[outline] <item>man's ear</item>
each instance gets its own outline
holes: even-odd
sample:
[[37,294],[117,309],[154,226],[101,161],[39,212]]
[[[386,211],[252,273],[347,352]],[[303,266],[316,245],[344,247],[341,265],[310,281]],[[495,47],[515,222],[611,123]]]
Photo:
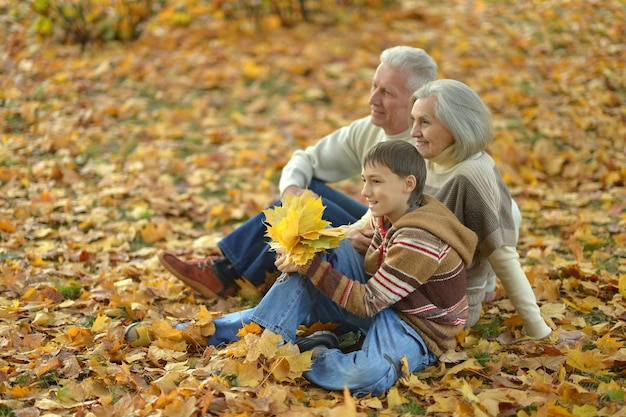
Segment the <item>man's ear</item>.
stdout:
[[416,180],[415,176],[411,175],[410,175],[405,178],[404,183],[404,191],[409,193],[413,191],[415,189],[417,181]]

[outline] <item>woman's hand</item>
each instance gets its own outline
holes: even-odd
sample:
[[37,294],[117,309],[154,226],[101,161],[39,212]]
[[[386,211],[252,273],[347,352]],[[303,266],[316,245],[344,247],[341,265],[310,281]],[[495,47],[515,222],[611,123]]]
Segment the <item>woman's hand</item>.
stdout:
[[373,229],[354,227],[346,227],[345,230],[346,237],[351,244],[361,255],[365,254],[369,246],[374,233]]
[[559,329],[559,336],[556,342],[557,346],[560,347],[566,346],[567,347],[574,347],[581,339],[585,337],[585,333],[577,330],[570,331],[563,329]]

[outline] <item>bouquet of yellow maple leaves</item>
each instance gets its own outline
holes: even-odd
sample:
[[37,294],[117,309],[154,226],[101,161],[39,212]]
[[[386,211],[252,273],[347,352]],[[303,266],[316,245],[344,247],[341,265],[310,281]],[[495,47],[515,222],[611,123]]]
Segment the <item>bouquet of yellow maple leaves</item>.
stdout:
[[306,190],[302,195],[296,196],[292,194],[285,194],[282,200],[282,205],[263,210],[266,218],[267,236],[271,238],[270,246],[272,250],[281,250],[286,254],[285,264],[292,263],[296,265],[304,265],[314,257],[316,253],[339,246],[339,242],[346,237],[342,228],[329,228],[330,222],[323,220],[322,215],[325,208],[320,197],[316,197],[312,192]]

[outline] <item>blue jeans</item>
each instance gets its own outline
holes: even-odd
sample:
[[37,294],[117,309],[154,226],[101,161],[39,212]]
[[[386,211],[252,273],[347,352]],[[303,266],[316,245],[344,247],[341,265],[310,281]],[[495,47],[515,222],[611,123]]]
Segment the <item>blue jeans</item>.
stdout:
[[[231,263],[239,276],[243,276],[255,285],[261,285],[266,280],[266,271],[275,270],[274,263],[275,257],[274,253],[269,251],[269,247],[266,236],[265,215],[261,212],[248,220],[221,240],[218,245],[222,253]],[[350,197],[328,186],[324,182],[313,179],[308,189],[322,197],[323,204],[326,208],[324,212],[323,218],[331,222],[332,226],[338,226],[350,224],[361,218],[368,209],[365,205]],[[280,205],[279,201],[273,205]]]
[[[357,316],[340,307],[314,287],[308,278],[298,274],[291,274],[283,282],[276,282],[256,307],[242,312],[232,313],[215,320],[216,332],[208,341],[212,345],[227,344],[237,339],[236,334],[243,324],[252,321],[281,335],[285,341],[295,341],[297,328],[300,324],[311,325],[317,321],[341,323],[338,332],[358,330],[365,334],[362,348],[356,352],[344,353],[338,349],[325,350],[315,357],[311,370],[304,373],[305,378],[323,388],[341,391],[346,385],[355,396],[373,395],[378,396],[394,385],[401,376],[401,360],[404,355],[407,359],[411,373],[436,363],[437,357],[429,351],[420,335],[397,315],[391,307],[370,318]],[[341,246],[323,256],[338,270],[352,279],[363,282],[367,279],[363,269],[362,258],[347,241],[342,241]]]

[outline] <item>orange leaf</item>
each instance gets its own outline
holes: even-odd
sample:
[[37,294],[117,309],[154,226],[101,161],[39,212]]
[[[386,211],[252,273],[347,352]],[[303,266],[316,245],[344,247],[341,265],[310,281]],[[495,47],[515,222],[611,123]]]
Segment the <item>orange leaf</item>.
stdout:
[[610,355],[618,352],[620,348],[624,345],[624,341],[619,341],[612,337],[610,333],[606,333],[606,334],[599,338],[596,343],[597,347],[605,354]]
[[168,225],[164,222],[158,225],[151,221],[140,231],[143,240],[147,243],[153,243],[157,241],[162,240],[166,237],[168,230]]
[[65,334],[69,339],[68,343],[73,346],[80,347],[84,347],[92,343],[93,339],[93,335],[89,329],[73,326],[75,327],[69,327],[65,332]]
[[0,220],[0,230],[11,233],[15,231],[16,230],[16,226],[12,223],[8,221],[2,220]]
[[330,322],[326,323],[322,323],[318,321],[309,326],[300,326],[298,329],[298,336],[303,336],[301,337],[307,336],[318,331],[325,330],[332,330],[336,329],[339,325],[338,323],[334,323]]
[[33,391],[30,387],[26,386],[16,385],[8,389],[8,391],[10,395],[16,398],[23,398],[33,393]]
[[255,334],[260,335],[263,331],[263,329],[257,324],[253,322],[246,324],[238,331],[237,336],[238,336],[242,338],[246,336],[248,334]]
[[52,358],[44,364],[38,366],[36,375],[39,377],[49,371],[57,368],[61,365],[61,361],[56,357],[55,357],[53,358]]

